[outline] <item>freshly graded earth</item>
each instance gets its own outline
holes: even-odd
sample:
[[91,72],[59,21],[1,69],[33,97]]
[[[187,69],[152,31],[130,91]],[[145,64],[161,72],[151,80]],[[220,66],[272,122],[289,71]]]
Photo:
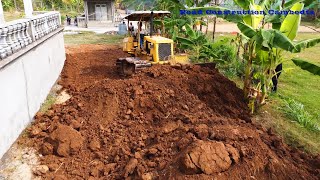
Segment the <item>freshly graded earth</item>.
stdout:
[[49,170],[37,174],[45,179],[142,179],[146,180],[157,179],[306,179],[311,180],[320,178],[320,156],[312,156],[287,146],[282,140],[273,133],[272,129],[265,129],[259,125],[252,123],[242,92],[235,84],[219,73],[217,69],[197,66],[182,66],[156,65],[130,77],[121,77],[116,72],[115,62],[117,58],[126,56],[119,47],[107,45],[82,45],[67,47],[67,59],[59,83],[73,97],[61,105],[55,105],[44,114],[38,113],[33,124],[28,130],[29,137],[20,137],[19,142],[37,149],[39,154],[43,155],[40,159],[42,165],[48,166]]

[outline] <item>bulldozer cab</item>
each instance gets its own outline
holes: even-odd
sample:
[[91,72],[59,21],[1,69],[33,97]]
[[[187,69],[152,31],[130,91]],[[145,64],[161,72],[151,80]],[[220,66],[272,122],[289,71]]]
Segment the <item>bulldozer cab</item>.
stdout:
[[[153,24],[153,18],[158,19],[170,15],[170,11],[137,11],[125,17],[124,19],[127,20],[128,28],[128,33],[127,37],[123,41],[123,51],[124,51],[130,54],[134,57],[138,57],[142,59],[147,60],[153,63],[162,63],[168,61],[173,55],[173,40],[161,36],[161,32],[159,28],[157,32],[154,31]],[[132,27],[136,23],[137,28]]]

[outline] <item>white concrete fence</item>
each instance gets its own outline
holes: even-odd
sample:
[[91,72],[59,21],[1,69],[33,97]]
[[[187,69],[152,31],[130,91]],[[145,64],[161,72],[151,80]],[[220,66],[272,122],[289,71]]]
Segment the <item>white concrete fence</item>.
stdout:
[[45,100],[51,89],[57,80],[62,70],[66,56],[65,53],[63,36],[59,12],[45,12],[26,18],[17,20],[0,25],[0,158],[4,155],[20,134],[32,120],[34,116],[39,110],[41,105]]
[[43,37],[53,31],[57,29],[61,26],[60,13],[58,12],[48,12],[36,15],[31,18],[21,19],[9,22],[7,24],[0,26],[0,58],[3,59],[7,57],[25,47],[29,44]]

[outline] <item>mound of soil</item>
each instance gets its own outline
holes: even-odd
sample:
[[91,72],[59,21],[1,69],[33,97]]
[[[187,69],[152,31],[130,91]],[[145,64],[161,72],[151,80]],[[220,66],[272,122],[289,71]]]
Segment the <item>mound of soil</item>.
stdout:
[[223,76],[215,69],[196,66],[182,66],[156,65],[128,78],[119,77],[116,73],[115,62],[116,58],[127,56],[117,47],[113,46],[92,45],[69,48],[66,64],[60,82],[73,97],[65,103],[60,105],[55,105],[45,114],[38,113],[33,124],[30,128],[30,137],[19,140],[29,145],[37,148],[42,155],[41,164],[49,166],[49,171],[41,176],[46,179],[199,179],[318,179],[320,172],[320,157],[314,157],[287,146],[273,132],[251,122],[250,115],[243,97],[243,92],[232,82]]

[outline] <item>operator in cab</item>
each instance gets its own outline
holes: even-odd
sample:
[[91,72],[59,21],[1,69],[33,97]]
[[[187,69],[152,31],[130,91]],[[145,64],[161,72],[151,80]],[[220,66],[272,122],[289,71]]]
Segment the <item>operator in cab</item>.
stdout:
[[138,26],[140,34],[140,46],[141,50],[143,47],[144,37],[146,36],[146,32],[145,29],[142,28],[143,26],[142,22],[138,22]]
[[128,29],[131,35],[134,35],[134,27],[131,21]]

